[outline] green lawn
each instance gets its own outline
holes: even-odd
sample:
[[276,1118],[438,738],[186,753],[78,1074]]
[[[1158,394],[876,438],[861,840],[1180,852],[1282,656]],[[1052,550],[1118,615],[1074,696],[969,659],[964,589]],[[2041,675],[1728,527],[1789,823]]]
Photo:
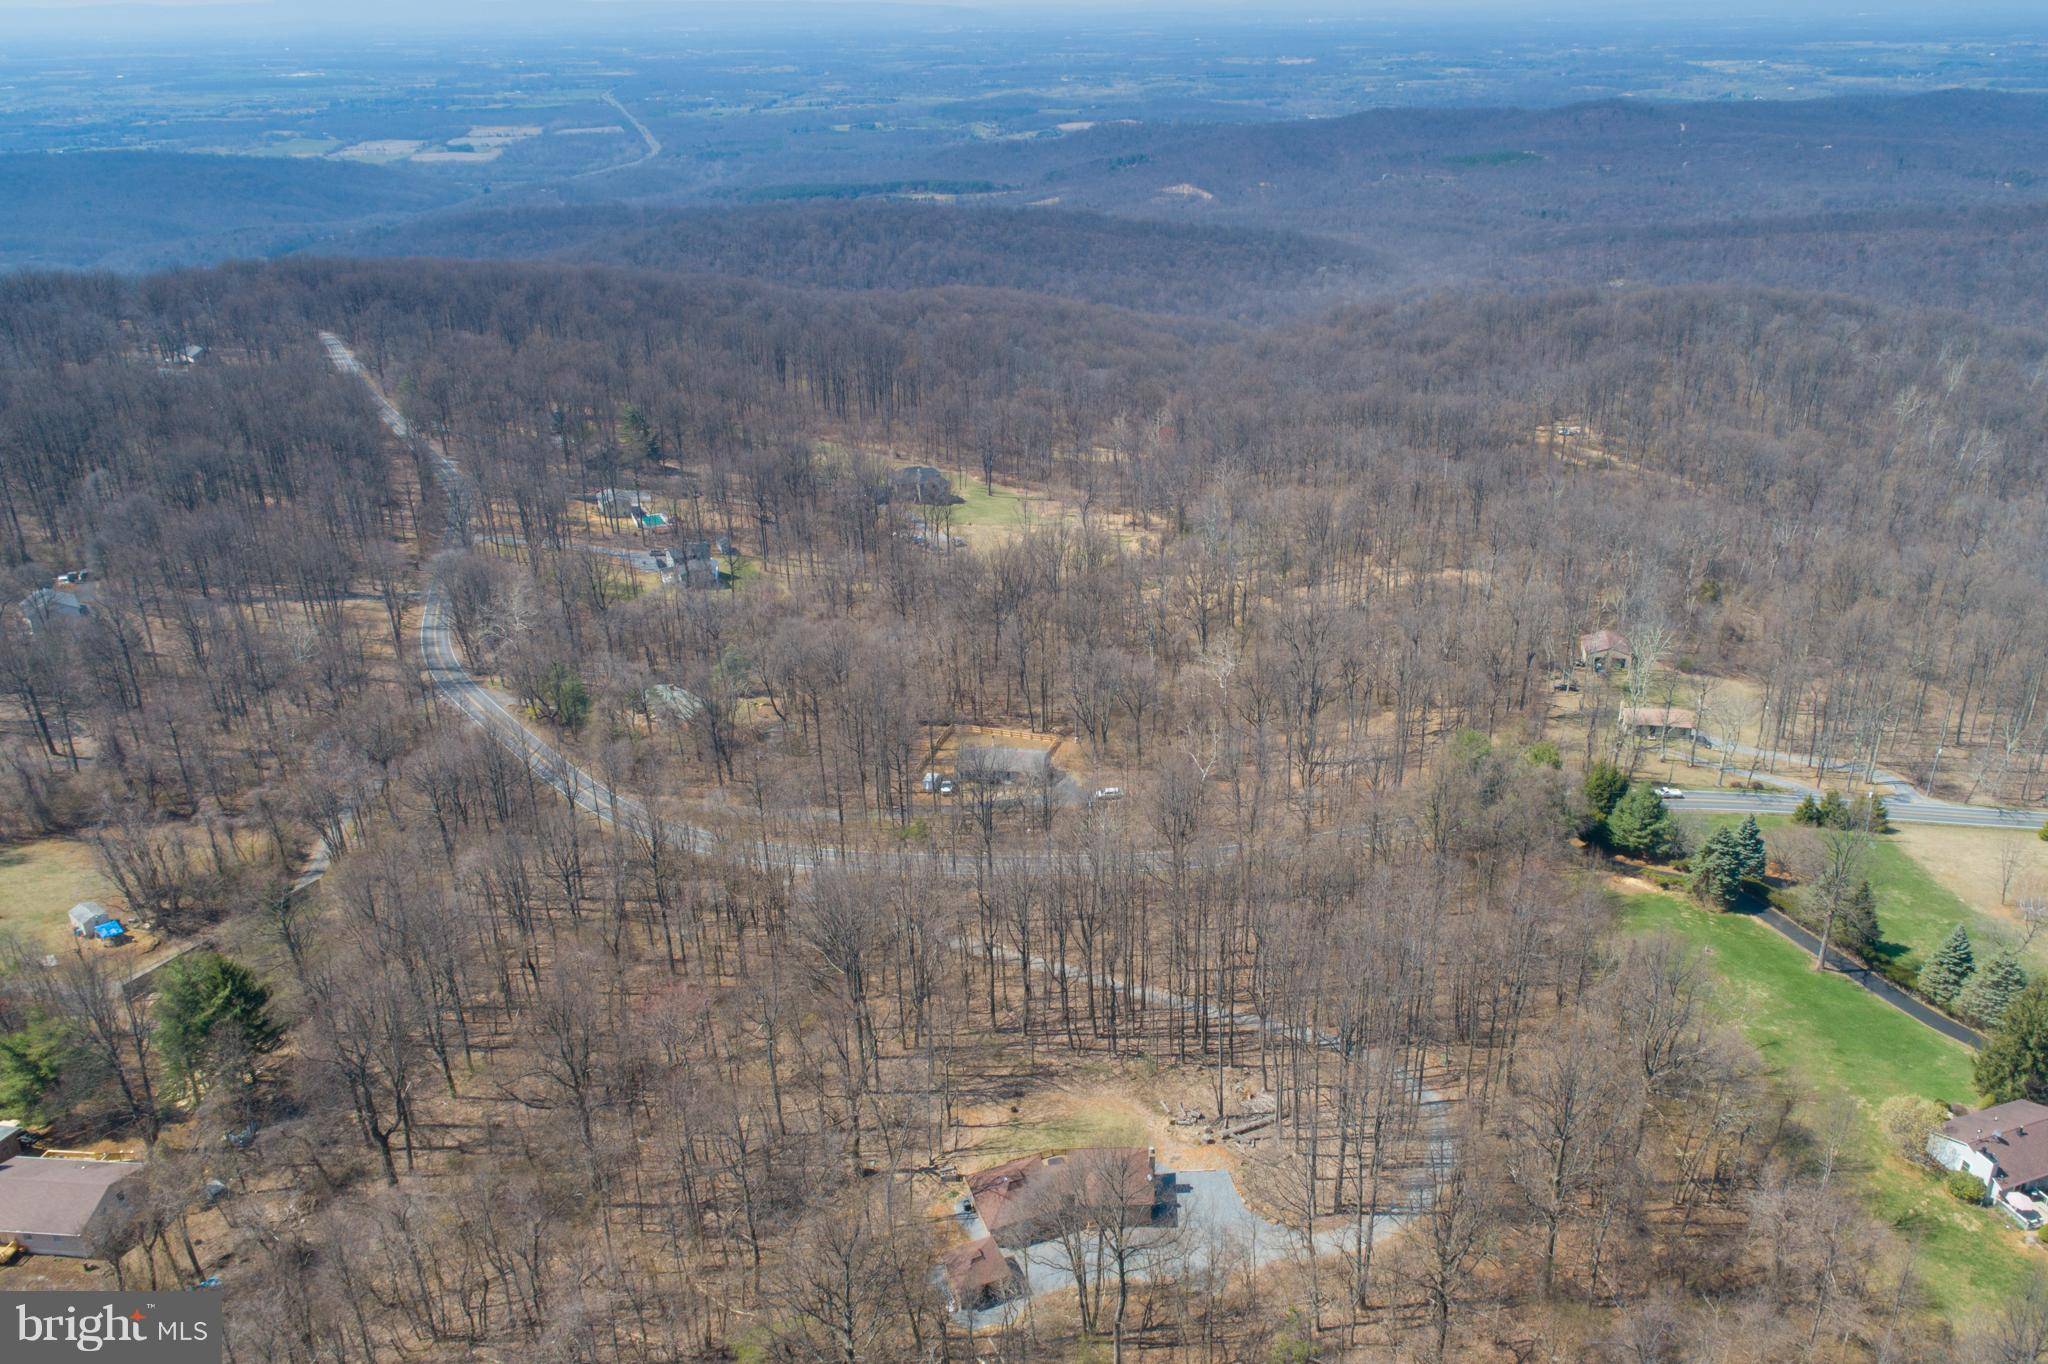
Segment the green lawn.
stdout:
[[1081,1103],[1010,1118],[982,1132],[971,1149],[959,1153],[958,1158],[965,1169],[977,1169],[1018,1156],[1045,1151],[1095,1147],[1144,1146],[1148,1142],[1145,1125],[1124,1108],[1112,1105]]
[[[2010,927],[1969,905],[1941,885],[1907,851],[1885,835],[1875,837],[1866,871],[1877,898],[1878,919],[1885,939],[1906,949],[1899,959],[1914,971],[1935,951],[1959,922],[1966,925],[1975,943],[2012,939]],[[1766,833],[1790,825],[1785,816],[1765,816],[1757,821]],[[1739,824],[1741,816],[1730,814],[1707,817],[1707,828]]]
[[1867,873],[1877,897],[1879,920],[1886,937],[1909,948],[1905,961],[1916,969],[1941,945],[1959,921],[1967,926],[1974,941],[1981,945],[1994,940],[2011,940],[2010,926],[1992,919],[1945,889],[1899,845],[1881,836],[1875,842]]
[[1716,1005],[1759,1051],[1776,1077],[1800,1095],[1821,1099],[1848,1095],[1859,1107],[1854,1175],[1868,1210],[1918,1245],[1921,1271],[1932,1306],[1953,1319],[2019,1285],[2031,1259],[2014,1227],[1989,1210],[1966,1208],[1944,1193],[1933,1176],[1890,1152],[1874,1125],[1875,1108],[1885,1099],[1904,1092],[1942,1101],[1976,1103],[1969,1052],[1887,1006],[1843,977],[1814,973],[1809,956],[1753,917],[1707,912],[1678,897],[1646,893],[1623,897],[1623,924],[1629,932],[1669,931],[1706,949],[1719,982]]
[[952,524],[957,527],[988,526],[1017,526],[1025,520],[1030,505],[1027,499],[1015,493],[1001,489],[990,492],[979,478],[955,480],[953,491],[964,500],[951,509]]

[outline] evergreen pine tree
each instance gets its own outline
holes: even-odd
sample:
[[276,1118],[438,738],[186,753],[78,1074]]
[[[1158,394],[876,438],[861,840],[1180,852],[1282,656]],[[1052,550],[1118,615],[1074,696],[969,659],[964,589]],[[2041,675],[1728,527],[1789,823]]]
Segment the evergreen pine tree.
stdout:
[[1619,851],[1648,858],[1655,858],[1665,851],[1671,841],[1673,821],[1662,800],[1651,785],[1630,787],[1615,805],[1606,822],[1609,843]]
[[1736,855],[1736,870],[1740,877],[1752,879],[1763,877],[1767,866],[1767,851],[1762,834],[1754,816],[1749,814],[1733,832],[1733,844]]
[[1709,835],[1690,860],[1690,891],[1698,900],[1723,908],[1733,902],[1740,887],[1740,868],[1741,853],[1738,836],[1733,830],[1722,828]]
[[210,1069],[218,1050],[244,1056],[269,1049],[278,1039],[279,1031],[269,1014],[269,993],[244,965],[212,952],[195,952],[163,969],[156,1012],[158,1044],[172,1075],[190,1084],[196,1095],[199,1077]]
[[2048,981],[2037,981],[2029,985],[2011,1001],[1998,1029],[1975,1059],[1975,1086],[1994,1104],[2026,1099],[2040,1102],[2048,1099]]
[[78,1052],[68,1028],[55,1018],[35,1018],[18,1030],[0,1035],[0,1112],[39,1125],[54,1115],[47,1111],[44,1100],[55,1090]]
[[1957,1007],[1962,1014],[1978,1026],[1987,1029],[1999,1029],[2009,1007],[2028,984],[2025,972],[2009,953],[2000,953],[1976,972],[1958,998]]
[[1790,817],[1793,823],[1808,826],[1818,826],[1822,821],[1821,808],[1810,793],[1804,795],[1791,813]]
[[1583,781],[1583,789],[1590,811],[1595,818],[1604,820],[1629,788],[1628,778],[1613,763],[1595,760],[1587,769]]
[[1867,962],[1871,961],[1882,940],[1874,891],[1866,878],[1861,882],[1844,903],[1836,925],[1836,942]]
[[1950,1007],[1966,985],[1976,968],[1973,946],[1965,927],[1959,923],[1918,974],[1917,985],[1920,993],[1939,1006]]
[[1889,820],[1888,807],[1881,795],[1870,793],[1860,797],[1845,807],[1843,822],[1839,827],[1850,828],[1860,828],[1872,833],[1884,833],[1893,831],[1893,827]]

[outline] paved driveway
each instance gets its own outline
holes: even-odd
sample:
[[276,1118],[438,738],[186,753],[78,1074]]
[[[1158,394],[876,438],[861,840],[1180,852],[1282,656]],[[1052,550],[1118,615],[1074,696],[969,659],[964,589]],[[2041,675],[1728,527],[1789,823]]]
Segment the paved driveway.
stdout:
[[[1261,1217],[1246,1205],[1229,1171],[1188,1171],[1160,1174],[1162,1186],[1171,1190],[1173,1210],[1164,1226],[1138,1233],[1139,1252],[1132,1267],[1132,1278],[1144,1278],[1156,1270],[1178,1275],[1204,1269],[1216,1261],[1257,1269],[1299,1253],[1299,1236]],[[983,1310],[955,1312],[956,1324],[974,1330],[1005,1324],[1021,1316],[1032,1299],[1049,1294],[1074,1291],[1073,1265],[1065,1247],[1057,1242],[1042,1242],[1008,1252],[1023,1276],[1023,1290],[1016,1299]],[[1346,1226],[1315,1233],[1317,1254],[1349,1253],[1357,1242],[1356,1229]],[[974,1239],[987,1233],[979,1215],[956,1204],[956,1219],[965,1235]],[[1376,1244],[1398,1229],[1407,1219],[1397,1211],[1379,1215],[1372,1238]],[[1114,1266],[1093,1255],[1087,1268],[1092,1280],[1114,1275]]]

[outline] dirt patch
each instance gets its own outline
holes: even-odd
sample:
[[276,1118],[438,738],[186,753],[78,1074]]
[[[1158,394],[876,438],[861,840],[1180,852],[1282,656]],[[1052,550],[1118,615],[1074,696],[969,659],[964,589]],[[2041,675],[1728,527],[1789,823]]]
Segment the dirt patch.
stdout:
[[[959,1124],[961,1144],[953,1159],[960,1170],[970,1172],[1022,1155],[1087,1146],[1144,1146],[1152,1148],[1161,1169],[1239,1171],[1244,1153],[1241,1147],[1203,1139],[1213,1123],[1213,1073],[1194,1068],[1169,1067],[1147,1075],[1116,1079],[1094,1078],[1048,1086],[1010,1103],[982,1105],[963,1111]],[[1255,1086],[1252,1074],[1232,1073],[1226,1084],[1234,1113],[1249,1106]],[[1201,1113],[1201,1121],[1176,1124],[1172,1115]]]

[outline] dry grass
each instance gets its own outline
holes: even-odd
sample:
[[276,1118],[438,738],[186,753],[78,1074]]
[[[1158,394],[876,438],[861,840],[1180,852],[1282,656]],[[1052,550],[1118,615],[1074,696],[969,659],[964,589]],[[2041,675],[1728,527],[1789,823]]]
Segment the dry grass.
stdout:
[[[1944,888],[1981,913],[2018,922],[2018,914],[2011,904],[2029,896],[2048,898],[2048,845],[2033,831],[1903,824],[1892,838]],[[2002,895],[2001,849],[2019,855],[2009,897]]]
[[[1200,1141],[1204,1125],[1177,1128],[1167,1120],[1168,1107],[1191,1106],[1206,1111],[1213,1105],[1213,1074],[1201,1068],[1169,1067],[1135,1075],[1126,1067],[1112,1067],[1109,1075],[1096,1068],[1038,1089],[1012,1102],[981,1105],[962,1111],[957,1129],[959,1147],[953,1159],[963,1171],[973,1171],[1023,1154],[1090,1146],[1144,1146],[1153,1148],[1160,1168],[1179,1170],[1237,1170],[1243,1154],[1238,1148]],[[1233,1071],[1228,1082],[1233,1103],[1240,1102],[1257,1087],[1251,1072]]]
[[43,951],[56,951],[73,943],[67,911],[81,901],[97,898],[118,914],[121,905],[111,884],[97,870],[90,847],[80,841],[63,838],[47,838],[0,849],[0,929],[14,934]]

